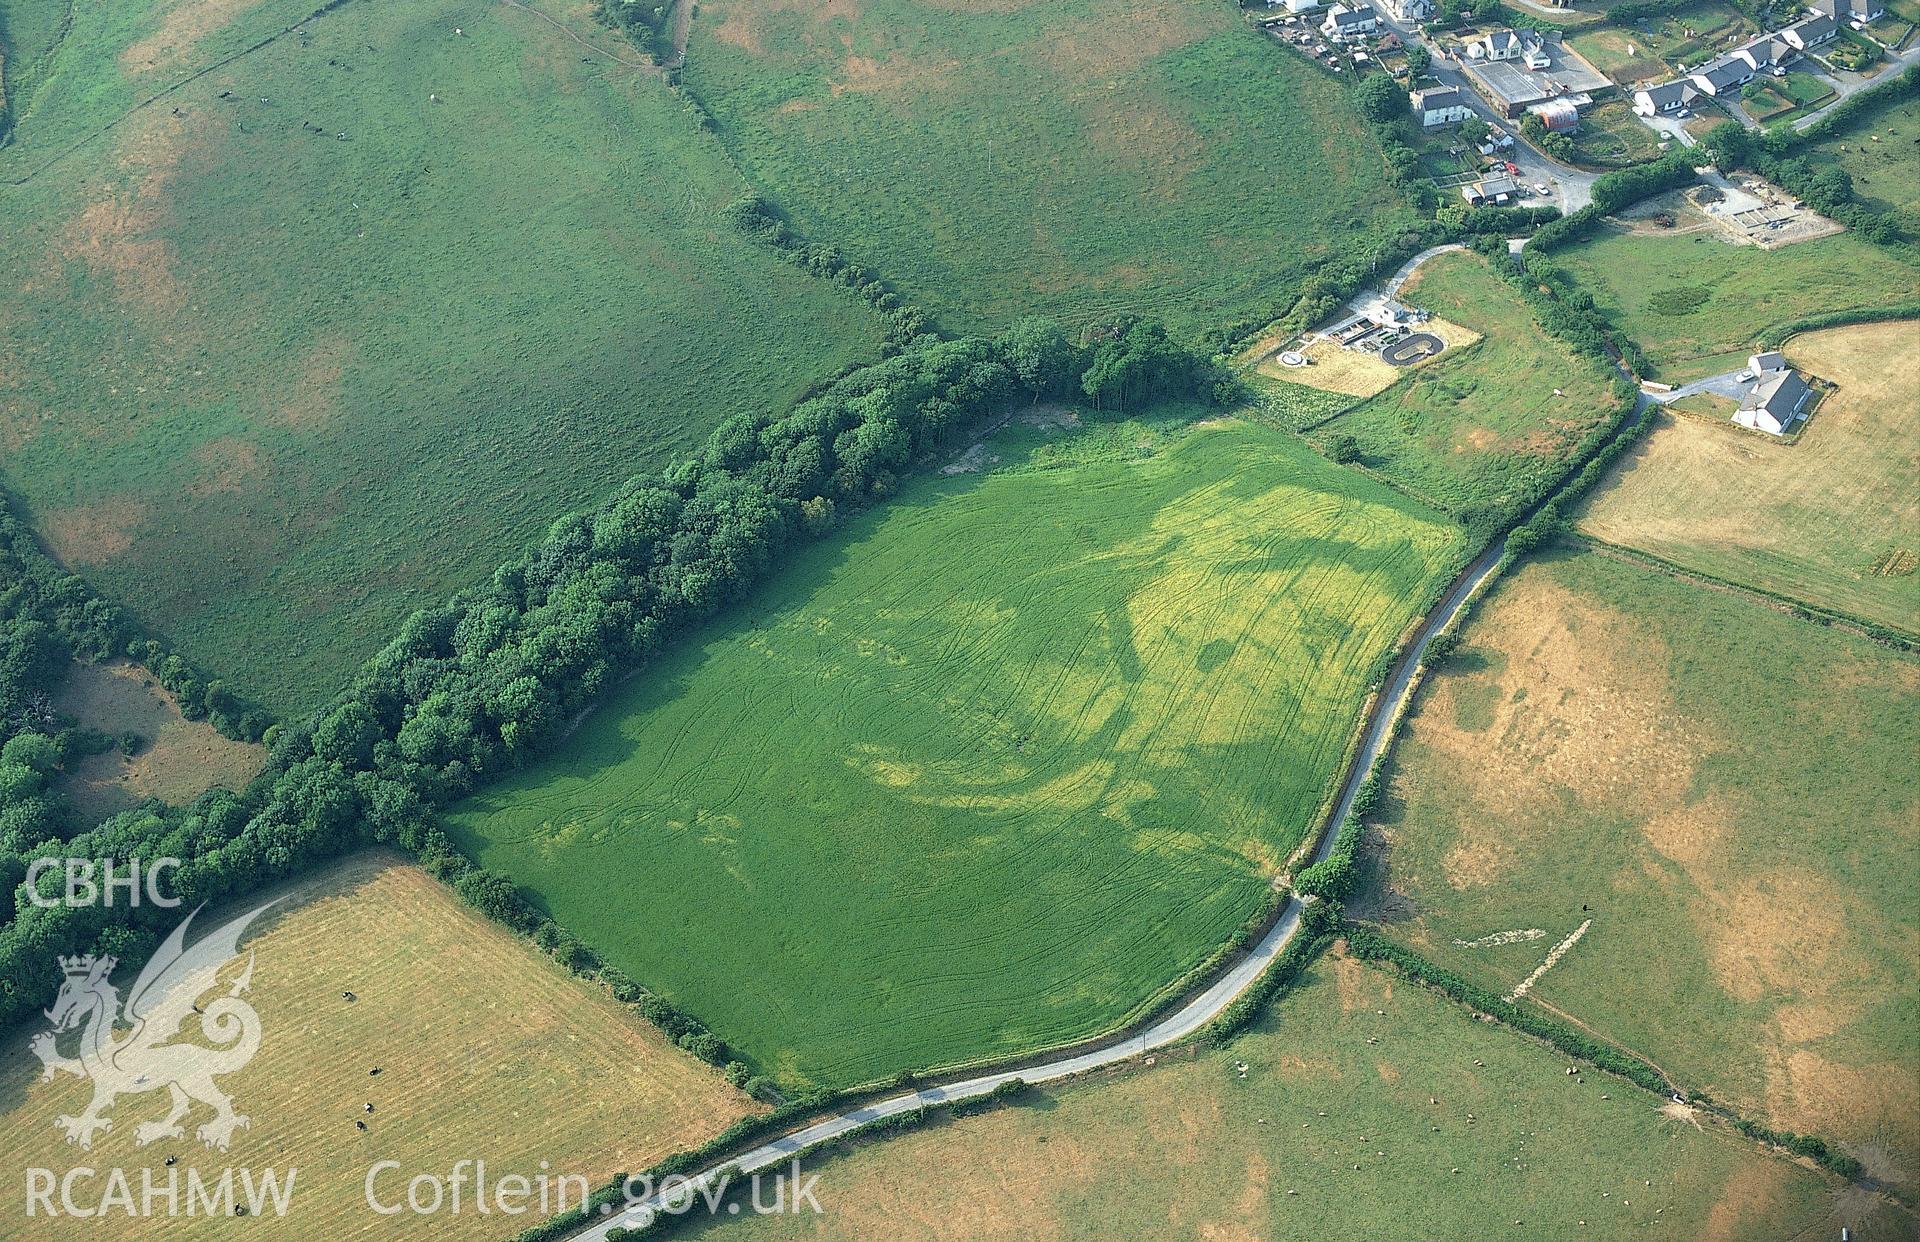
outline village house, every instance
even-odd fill
[[[1423,127],[1432,128],[1456,123],[1472,118],[1474,113],[1463,92],[1458,87],[1442,86],[1412,91],[1410,97],[1413,112],[1420,120]]]
[[[1382,0],[1386,8],[1397,20],[1409,23],[1423,22],[1431,19],[1437,11],[1435,0]]]
[[[1739,88],[1754,79],[1755,68],[1749,61],[1736,55],[1727,55],[1712,60],[1689,75],[1692,82],[1702,93],[1711,96],[1735,93]]]
[[[1837,37],[1838,24],[1831,16],[1816,14],[1784,27],[1778,34],[1794,47],[1804,52],[1830,42]]]
[[[1685,111],[1702,95],[1689,78],[1683,78],[1638,90],[1634,94],[1634,111],[1643,116],[1665,115]]]
[[[1311,11],[1322,6],[1323,0],[1285,0],[1285,7],[1289,13],[1298,14]]]
[[[1378,15],[1372,5],[1363,3],[1358,5],[1336,4],[1329,12],[1321,27],[1324,33],[1333,38],[1346,38],[1374,32],[1378,25]]]
[[[1812,0],[1811,9],[1814,13],[1856,26],[1863,26],[1885,15],[1886,10],[1882,0]]]
[[[1515,144],[1514,138],[1507,131],[1496,125],[1490,125],[1486,137],[1477,144],[1477,150],[1484,156],[1493,156],[1500,152],[1512,149]]]
[[[1742,400],[1732,420],[1738,425],[1774,435],[1783,435],[1802,414],[1812,394],[1811,389],[1797,371],[1787,368],[1764,373]]]
[[[1798,50],[1791,44],[1777,35],[1763,34],[1744,45],[1731,55],[1747,62],[1757,72],[1777,73],[1783,71],[1784,66],[1798,55]]]
[[[1538,36],[1529,31],[1524,35],[1511,29],[1501,29],[1472,41],[1467,47],[1468,59],[1496,63],[1524,59],[1532,52],[1537,52],[1541,45]]]

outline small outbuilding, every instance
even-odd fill
[[[1749,356],[1748,367],[1756,377],[1765,375],[1769,373],[1788,369],[1789,365],[1783,354],[1777,351],[1769,351]]]

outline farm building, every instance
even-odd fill
[[[1358,5],[1336,4],[1329,12],[1321,28],[1329,37],[1340,38],[1370,33],[1378,27],[1378,15],[1372,5],[1363,3]]]
[[[1469,205],[1506,205],[1519,196],[1519,186],[1514,177],[1497,173],[1462,188],[1462,196]]]
[[[1503,116],[1517,120],[1530,105],[1564,96],[1580,107],[1592,102],[1595,94],[1614,89],[1614,83],[1578,55],[1556,35],[1536,36],[1531,31],[1519,57],[1508,57],[1505,53],[1511,44],[1483,39],[1470,46],[1464,67],[1473,85]],[[1472,56],[1473,48],[1484,49],[1479,59]]]
[[[1457,87],[1443,86],[1412,91],[1410,97],[1413,114],[1419,118],[1423,127],[1430,128],[1451,124],[1470,119],[1474,114],[1463,92]]]
[[[1801,415],[1813,392],[1797,371],[1788,368],[1765,373],[1742,400],[1732,420],[1738,425],[1775,435],[1782,435]]]
[[[1579,124],[1579,110],[1573,102],[1564,98],[1557,98],[1530,106],[1528,111],[1539,118],[1548,131],[1564,133],[1577,129]]]
[[[1636,91],[1634,97],[1634,109],[1639,115],[1648,116],[1678,112],[1688,109],[1702,94],[1689,78],[1682,78]]]
[[[1777,351],[1769,351],[1748,356],[1748,367],[1757,377],[1773,372],[1788,369],[1788,364],[1784,355]]]

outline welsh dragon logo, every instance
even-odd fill
[[[251,984],[253,956],[226,992],[201,1006],[198,999],[214,985],[222,967],[239,956],[238,942],[248,926],[271,905],[272,901],[224,925],[187,948],[185,931],[201,907],[188,915],[144,966],[122,1008],[118,989],[108,980],[118,961],[113,956],[59,958],[65,981],[51,1009],[45,1011],[53,1030],[35,1035],[29,1048],[43,1062],[43,1081],[61,1070],[93,1081],[91,1103],[79,1117],[63,1115],[55,1120],[69,1142],[90,1149],[95,1133],[112,1128],[106,1113],[120,1095],[167,1089],[172,1107],[164,1119],[140,1123],[134,1131],[137,1145],[183,1136],[182,1120],[196,1101],[213,1107],[217,1115],[197,1129],[197,1136],[210,1148],[226,1150],[235,1130],[250,1124],[213,1080],[244,1067],[260,1047],[261,1029],[257,1012],[242,996]],[[189,1015],[198,1015],[202,1033],[214,1046],[174,1042]],[[59,1036],[83,1027],[78,1058],[63,1057],[56,1046]],[[121,1039],[113,1038],[117,1021],[131,1028]]]

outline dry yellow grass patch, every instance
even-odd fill
[[[124,71],[135,74],[182,65],[200,40],[221,29],[242,13],[257,6],[262,0],[176,0],[165,12],[157,29],[144,38],[128,46],[120,55],[119,62]]]
[[[1910,571],[1920,550],[1920,436],[1920,353],[1914,351],[1920,325],[1910,321],[1837,328],[1795,337],[1784,350],[1796,366],[1837,386],[1822,401],[1797,443],[1787,446],[1729,425],[1663,415],[1653,434],[1618,466],[1580,519],[1583,529],[1603,540],[1651,552],[1682,566],[1911,631],[1920,631],[1920,576]]]
[[[531,945],[474,913],[417,867],[378,853],[355,857],[297,885],[242,946],[255,954],[251,996],[263,1029],[262,1048],[249,1065],[219,1082],[251,1122],[226,1153],[211,1152],[189,1138],[134,1147],[134,1125],[165,1113],[164,1096],[124,1096],[111,1113],[116,1124],[86,1152],[66,1146],[53,1118],[82,1109],[89,1088],[69,1075],[43,1084],[22,1032],[0,1052],[0,1163],[9,1168],[122,1167],[137,1172],[171,1156],[211,1177],[227,1167],[299,1169],[286,1218],[153,1220],[119,1233],[86,1219],[35,1220],[35,1238],[345,1239],[374,1238],[498,1239],[536,1222],[534,1216],[377,1216],[365,1205],[364,1180],[376,1160],[399,1160],[407,1173],[377,1182],[383,1199],[417,1171],[445,1177],[455,1160],[486,1158],[490,1176],[581,1173],[593,1184],[697,1144],[757,1106],[597,990],[567,975]],[[0,1234],[22,1237],[18,1197],[5,1204]],[[211,1115],[203,1106],[185,1118],[190,1128]],[[189,1023],[181,1039],[198,1043],[199,1032]]]
[[[264,748],[224,738],[205,722],[189,722],[180,715],[176,700],[142,667],[124,659],[101,664],[75,662],[55,701],[56,709],[115,737],[130,731],[139,734],[146,744],[131,758],[114,749],[70,764],[60,786],[83,815],[97,820],[151,797],[182,806],[215,785],[238,790],[257,774],[266,759]]]

